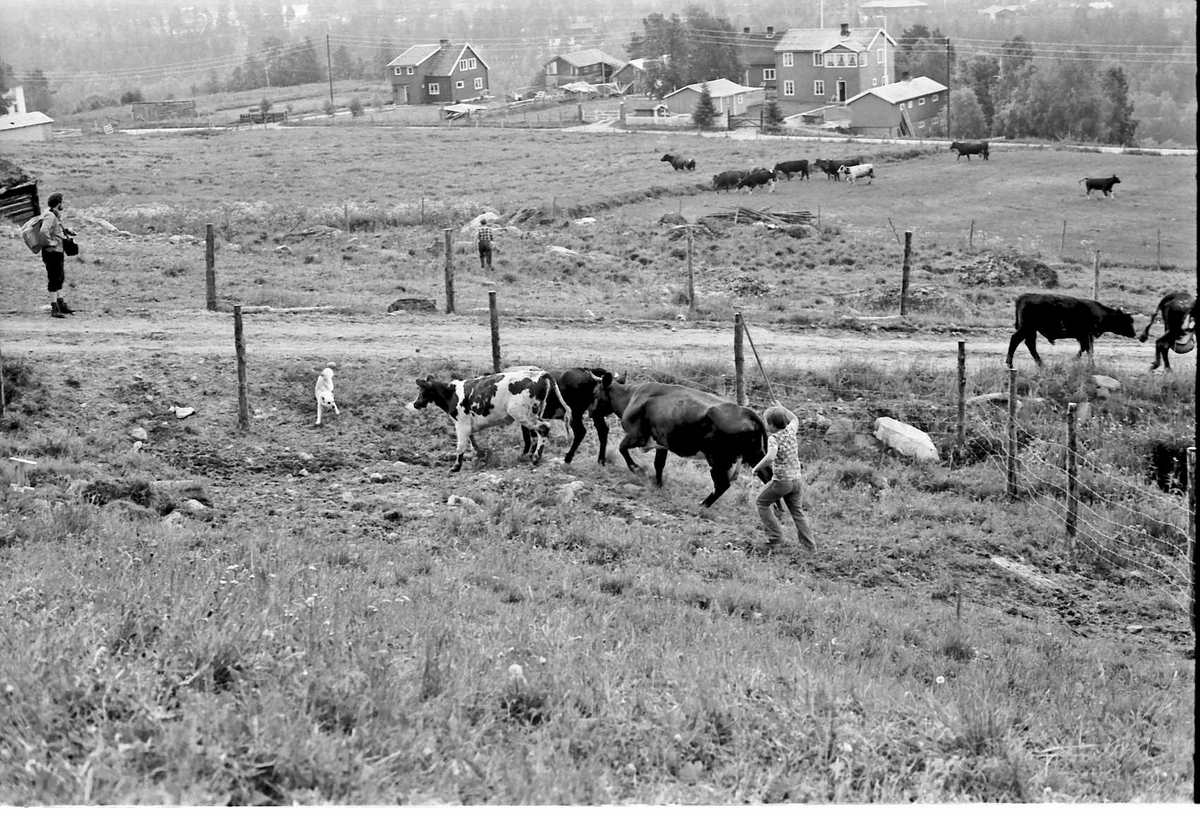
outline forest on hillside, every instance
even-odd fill
[[[743,29],[833,26],[846,19],[855,27],[883,26],[900,42],[897,69],[950,84],[956,116],[966,135],[996,135],[1166,146],[1196,144],[1196,9],[1183,0],[1114,0],[1110,9],[1061,0],[1020,3],[1021,12],[1000,20],[981,13],[982,0],[934,0],[924,9],[869,18],[855,3],[748,0],[666,7],[643,0],[615,0],[600,7],[577,0],[462,1],[456,0],[318,0],[293,4],[271,0],[199,0],[187,5],[169,0],[6,0],[0,10],[0,92],[21,84],[30,109],[61,115],[142,99],[181,99],[209,93],[279,87],[336,79],[384,80],[385,66],[410,45],[444,39],[472,44],[489,65],[491,93],[498,96],[538,84],[541,65],[556,53],[596,47],[620,59],[671,53],[694,70],[672,78],[682,83],[713,79],[704,72],[738,79],[736,56],[730,58],[731,43]],[[46,26],[46,19],[70,20],[69,25]]]

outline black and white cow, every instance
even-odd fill
[[[1080,344],[1079,358],[1086,352],[1091,360],[1094,340],[1106,332],[1130,338],[1135,337],[1136,332],[1132,316],[1124,311],[1106,306],[1093,300],[1057,294],[1027,293],[1019,296],[1015,304],[1015,331],[1011,337],[1006,362],[1007,367],[1011,368],[1016,348],[1023,340],[1039,368],[1043,363],[1036,349],[1036,336],[1041,333],[1052,345],[1056,339],[1075,338]]]
[[[844,165],[839,168],[839,173],[844,174],[848,183],[853,184],[858,180],[864,178],[868,180],[867,184],[871,184],[871,180],[875,178],[875,176],[872,164],[857,164],[859,165],[848,166]]]
[[[452,472],[460,471],[467,448],[472,446],[482,460],[488,453],[475,442],[474,433],[490,427],[507,425],[516,422],[533,435],[531,462],[535,465],[539,462],[549,429],[546,419],[546,404],[552,394],[564,409],[564,419],[569,434],[572,419],[570,408],[563,399],[554,379],[547,371],[534,367],[525,367],[474,378],[439,381],[430,376],[416,381],[420,394],[408,407],[419,410],[430,404],[437,406],[454,420],[457,442],[456,457]]]
[[[987,141],[955,141],[950,144],[949,149],[957,152],[956,159],[956,163],[963,155],[967,156],[969,163],[972,155],[981,155],[985,161],[989,159],[989,145]]]
[[[776,180],[782,176],[789,182],[794,175],[798,175],[802,179],[809,179],[809,164],[808,160],[794,160],[777,163],[774,169]]]
[[[775,190],[776,184],[776,175],[774,171],[763,168],[755,168],[741,179],[737,184],[738,190],[745,190],[749,193],[758,187],[766,187],[772,194]]]
[[[747,175],[750,171],[732,170],[726,170],[713,176],[713,186],[715,191],[732,190],[736,188],[743,177]]]
[[[696,167],[695,159],[680,156],[669,153],[663,155],[660,161],[669,162],[676,172],[682,170],[694,171]]]
[[[1137,337],[1140,342],[1145,342],[1156,319],[1161,315],[1165,333],[1156,340],[1155,348],[1156,354],[1151,370],[1156,370],[1161,366],[1167,371],[1171,370],[1168,353],[1173,349],[1180,354],[1184,354],[1194,348],[1194,321],[1193,317],[1196,300],[1192,294],[1180,291],[1166,293],[1152,312],[1150,321]]]
[[[1085,196],[1089,198],[1092,191],[1099,191],[1107,197],[1115,199],[1115,193],[1113,190],[1113,186],[1121,181],[1116,175],[1104,178],[1085,178],[1080,180],[1086,187]]]

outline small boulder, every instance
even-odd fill
[[[874,424],[875,437],[891,448],[909,457],[923,461],[938,461],[939,457],[936,447],[926,432],[889,417],[877,418]]]

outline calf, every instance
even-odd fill
[[[809,164],[808,160],[795,160],[793,161],[786,161],[778,163],[774,168],[775,175],[777,179],[782,175],[789,182],[794,175],[799,175],[801,179],[809,179]]]
[[[713,184],[714,190],[718,192],[722,190],[731,190],[737,187],[742,178],[747,175],[748,171],[731,170],[727,170],[713,176]]]
[[[1091,360],[1093,341],[1105,332],[1131,338],[1135,337],[1135,330],[1132,316],[1118,309],[1111,308],[1092,300],[1057,294],[1025,293],[1016,299],[1016,330],[1011,337],[1005,364],[1011,369],[1015,349],[1023,340],[1039,368],[1042,361],[1036,349],[1036,337],[1039,333],[1053,344],[1056,339],[1075,338],[1080,344],[1079,358],[1086,352]]]
[[[660,488],[668,452],[684,457],[704,456],[710,468],[713,490],[702,502],[702,507],[709,507],[729,488],[741,464],[756,465],[766,453],[768,432],[762,418],[754,411],[723,398],[679,385],[650,382],[635,386],[617,384],[609,374],[600,379],[595,388],[595,404],[619,415],[626,434],[618,448],[631,471],[641,472],[645,469],[634,461],[629,451],[633,447],[655,447],[655,482]],[[769,469],[758,477],[765,482],[770,481]]]
[[[1170,371],[1169,352],[1173,349],[1180,354],[1185,354],[1193,349],[1195,344],[1193,316],[1196,300],[1190,293],[1179,291],[1167,293],[1152,312],[1150,321],[1137,337],[1140,342],[1145,342],[1156,319],[1161,314],[1165,333],[1156,340],[1155,348],[1156,354],[1151,370],[1157,370],[1161,365],[1165,371]]]
[[[1121,181],[1116,175],[1104,178],[1086,178],[1079,180],[1086,186],[1085,197],[1090,198],[1090,193],[1097,190],[1102,192],[1105,197],[1115,198],[1115,193],[1113,190],[1113,186]]]
[[[760,186],[768,188],[769,192],[774,192],[776,185],[776,177],[775,172],[764,168],[755,168],[748,174],[743,177],[737,184],[738,190],[746,190],[747,193]]]
[[[341,415],[334,400],[333,381],[334,374],[332,368],[326,367],[317,378],[314,390],[316,402],[316,426],[322,425],[322,414],[324,409],[332,408],[336,415]]]
[[[660,161],[669,162],[676,172],[682,170],[694,171],[696,166],[695,160],[668,153],[663,155]]]
[[[857,164],[859,165],[848,166],[844,165],[839,168],[839,172],[845,175],[848,183],[853,184],[859,179],[867,178],[869,183],[875,177],[872,164]]]
[[[956,151],[956,163],[962,156],[966,155],[970,163],[972,155],[981,155],[986,161],[989,157],[989,145],[987,141],[955,141],[950,144],[950,150]]]
[[[460,471],[468,446],[472,447],[482,460],[488,453],[476,443],[473,433],[491,427],[518,423],[533,434],[531,461],[534,466],[539,462],[549,430],[545,409],[549,397],[554,394],[564,410],[564,419],[569,432],[572,418],[570,410],[550,373],[535,367],[526,367],[465,380],[437,381],[430,376],[416,381],[419,391],[418,397],[408,405],[412,409],[421,409],[430,404],[436,405],[454,420],[457,440],[456,457],[452,472]]]

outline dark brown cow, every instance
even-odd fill
[[[684,457],[704,456],[710,468],[713,490],[702,502],[702,507],[710,507],[730,486],[742,462],[754,466],[766,454],[767,430],[764,422],[756,412],[723,398],[686,387],[652,382],[631,386],[618,384],[609,373],[596,384],[594,396],[596,409],[610,409],[619,415],[626,434],[618,448],[631,471],[642,473],[645,469],[634,461],[628,450],[635,447],[655,446],[656,450],[654,460],[656,485],[662,486],[662,476],[668,452]],[[770,476],[759,475],[766,482]]]
[[[1157,339],[1155,345],[1156,355],[1151,370],[1156,370],[1161,366],[1167,371],[1171,370],[1168,353],[1173,349],[1180,354],[1189,353],[1194,346],[1194,311],[1196,300],[1191,293],[1180,291],[1166,293],[1152,313],[1150,321],[1137,337],[1140,342],[1145,342],[1156,319],[1161,315],[1165,333]]]
[[[1112,176],[1103,178],[1084,178],[1079,181],[1085,185],[1085,196],[1090,199],[1091,192],[1096,191],[1100,191],[1104,197],[1115,199],[1115,192],[1112,187],[1121,181],[1117,176],[1113,175]]]
[[[695,159],[688,158],[668,153],[663,155],[660,161],[669,162],[676,172],[682,170],[694,171],[696,167]]]
[[[1093,341],[1105,332],[1131,338],[1136,334],[1132,316],[1118,309],[1108,307],[1095,301],[1065,295],[1038,293],[1025,293],[1016,299],[1016,330],[1010,340],[1006,363],[1011,368],[1016,347],[1024,341],[1036,363],[1041,367],[1042,361],[1036,349],[1036,336],[1040,334],[1053,344],[1057,339],[1074,338],[1080,343],[1079,358],[1086,352],[1091,360]]]
[[[562,398],[560,403],[557,393],[548,396],[542,416],[547,419],[565,418],[564,403],[570,411],[570,428],[573,440],[564,458],[565,463],[571,462],[586,433],[583,418],[590,413],[599,441],[598,463],[606,465],[606,452],[609,428],[606,418],[613,413],[611,407],[594,407],[594,392],[597,381],[609,372],[603,368],[593,367],[551,371],[551,375],[557,384]],[[533,443],[532,434],[523,426],[524,455],[531,451]],[[617,382],[623,384],[626,376],[614,376]]]
[[[985,161],[989,159],[989,145],[987,141],[955,141],[950,144],[950,150],[956,151],[956,163],[962,156],[966,155],[970,163],[972,155],[981,155]]]

